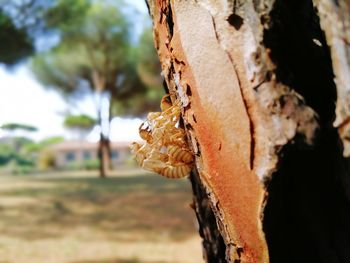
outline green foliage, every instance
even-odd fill
[[[17,154],[14,157],[15,161],[18,166],[27,166],[34,167],[35,165],[35,164],[34,160],[32,160],[28,157],[23,155]]]
[[[89,94],[93,91],[107,90],[112,96],[112,114],[118,114],[140,115],[147,111],[158,109],[158,102],[162,94],[159,62],[153,45],[151,29],[146,27],[137,45],[131,31],[133,27],[126,11],[128,9],[127,2],[115,0],[111,1],[77,0],[73,1],[59,0],[48,0],[20,1],[4,0],[0,10],[0,62],[11,64],[34,53],[33,42],[34,37],[44,38],[46,33],[59,35],[59,43],[45,52],[37,53],[31,61],[31,67],[38,80],[48,87],[54,88],[69,96]]]
[[[35,127],[30,125],[18,123],[7,123],[0,126],[1,129],[12,131],[17,130],[32,131],[36,131],[39,130]]]
[[[126,97],[121,100],[115,101],[112,108],[112,113],[115,115],[123,115],[140,116],[149,111],[159,111],[159,103],[164,93],[161,76],[160,73],[161,69],[157,53],[154,47],[153,38],[151,28],[146,27],[141,35],[138,46],[133,49],[133,55],[135,60],[136,70],[135,74],[139,77],[140,85],[147,87],[144,92],[136,94],[131,97]]]
[[[138,94],[131,98],[126,98],[120,101],[116,101],[113,105],[112,112],[114,115],[143,116],[146,112],[153,111],[160,111],[160,106],[159,108],[161,98],[165,92],[161,90],[149,90],[144,94]]]
[[[60,43],[54,48],[45,53],[38,54],[32,61],[32,69],[39,81],[47,85],[58,89],[62,91],[66,94],[71,94],[77,91],[87,91],[87,87],[94,91],[99,90],[99,91],[106,90],[110,92],[115,96],[124,95],[131,90],[124,82],[134,82],[135,76],[130,77],[129,71],[132,69],[130,57],[130,39],[129,24],[124,16],[118,9],[107,2],[93,2],[82,0],[71,2],[58,0],[55,6],[47,12],[48,25],[59,32],[61,39]],[[138,89],[138,86],[132,86],[132,89]]]
[[[73,161],[69,163],[65,166],[65,168],[63,169],[71,171],[81,170],[82,168],[82,164],[80,162],[76,161]]]
[[[53,137],[45,139],[42,141],[37,143],[27,138],[23,137],[14,137],[0,143],[0,166],[4,169],[11,173],[18,174],[23,174],[35,171],[37,166],[43,169],[47,169],[55,167],[54,162],[53,154],[50,152],[47,153],[45,149],[47,146],[63,141],[63,137]]]
[[[83,162],[83,167],[87,170],[97,170],[99,167],[99,160],[97,159],[93,159],[91,160],[87,160]]]
[[[42,146],[40,147],[45,147],[51,145],[64,141],[64,137],[60,136],[54,136],[52,137],[51,137],[44,139],[39,143]]]
[[[20,60],[27,57],[33,53],[34,49],[32,41],[28,35],[27,31],[25,29],[16,27],[11,18],[7,15],[0,9],[0,63],[4,63],[8,65],[12,65],[16,63]]]
[[[81,115],[67,115],[64,121],[64,126],[65,126],[69,128],[73,128],[89,130],[90,129],[95,125],[96,121],[96,120],[89,116],[83,114]]]
[[[158,56],[154,47],[154,43],[151,28],[145,28],[141,36],[139,44],[137,51],[137,71],[142,81],[147,85],[153,88],[158,88],[158,89],[162,86],[162,82],[160,74],[161,70],[159,61]]]
[[[82,47],[74,50],[69,48],[68,46],[58,46],[50,51],[36,55],[31,62],[31,68],[34,73],[36,78],[43,84],[48,87],[51,87],[56,89],[64,94],[70,94],[82,90],[82,86],[78,85],[85,77],[80,78],[80,76],[86,74],[85,70],[87,62],[86,61],[86,55]]]
[[[40,144],[41,143],[31,142],[33,143],[29,143],[25,145],[24,144],[23,151],[25,153],[30,154],[39,152],[42,147]]]
[[[95,170],[99,169],[99,160],[97,159],[90,159],[92,160],[77,161],[69,162],[71,163],[67,164],[65,169],[68,170],[82,170],[80,169],[89,170]]]
[[[31,141],[25,138],[18,138],[13,138],[13,140],[7,143],[0,143],[0,167],[6,167],[5,171],[6,170],[14,174],[23,174],[28,173],[34,170],[35,166],[35,161],[31,157],[27,155],[22,153],[21,151],[17,151],[14,145],[14,141],[17,140],[17,146],[22,147],[28,143],[31,143]]]
[[[1,143],[0,146],[0,166],[2,166],[6,164],[15,156],[15,153],[14,148],[7,144]]]
[[[39,151],[48,146],[64,141],[64,138],[61,136],[53,136],[55,137],[51,137],[41,140],[43,141],[37,142],[31,142],[24,144],[21,151],[26,154],[32,154],[39,153]]]
[[[12,174],[15,175],[20,175],[27,174],[31,173],[35,171],[34,166],[30,165],[16,165],[16,167],[15,165],[11,171]]]
[[[28,145],[32,144],[33,142],[32,140],[26,137],[21,136],[17,136],[8,139],[8,143],[12,146],[17,153],[22,153],[22,149]]]
[[[33,142],[29,139],[24,137],[15,137],[10,139],[9,139],[5,142],[1,142],[0,145],[0,166],[3,166],[13,161],[15,165],[27,165],[32,166],[34,165],[34,161],[27,155],[22,152],[22,149]]]
[[[73,2],[68,2],[64,0],[57,0],[54,6],[47,10],[44,16],[46,23],[49,28],[58,28],[65,32],[69,32],[73,24],[82,25],[84,18],[90,7],[91,1],[80,0],[76,0]]]
[[[58,32],[61,40],[58,45],[45,53],[37,54],[31,63],[31,67],[37,79],[48,87],[55,88],[64,94],[78,98],[83,94],[90,94],[97,91],[108,91],[111,95],[111,111],[113,115],[140,115],[150,110],[158,109],[159,101],[163,93],[161,83],[159,62],[153,45],[151,32],[150,28],[145,29],[137,46],[131,40],[131,31],[132,27],[130,22],[124,13],[120,11],[124,7],[121,1],[100,1],[78,0],[73,2],[61,0],[57,0],[54,6],[47,11],[46,16],[47,25]]]

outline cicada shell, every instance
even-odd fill
[[[164,97],[162,98],[160,106],[162,111],[163,112],[172,107],[172,102],[171,104],[170,96],[168,95],[164,95],[166,96],[162,96]]]
[[[168,166],[163,169],[162,168],[161,175],[162,175],[168,178],[172,178],[174,179],[178,178],[182,178],[188,175],[192,169],[191,165],[185,164],[181,165],[175,166]]]
[[[182,162],[186,164],[191,164],[193,161],[193,157],[192,153],[177,146],[169,146],[168,149],[168,153],[171,158],[176,162]]]
[[[140,136],[145,142],[144,144],[132,143],[130,147],[132,152],[135,156],[137,163],[145,169],[158,173],[168,178],[181,178],[187,176],[190,172],[192,168],[194,159],[192,153],[187,145],[185,131],[179,127],[179,122],[181,114],[180,102],[178,100],[173,104],[171,103],[170,96],[166,94],[161,101],[161,112],[150,112],[147,116],[147,120],[140,126],[139,131]]]

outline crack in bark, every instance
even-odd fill
[[[230,53],[224,48],[222,48],[222,49],[226,54],[231,63],[233,69],[237,78],[239,86],[239,88],[242,100],[244,104],[249,121],[250,139],[251,137],[250,146],[250,155],[249,162],[251,171],[252,170],[254,169],[255,149],[256,142],[255,141],[255,129],[254,124],[252,120],[251,114],[249,110],[248,102],[243,93],[243,91],[241,87],[241,82],[236,66]],[[211,16],[214,29],[215,35],[220,47],[222,47],[219,36],[216,29],[216,24],[214,18],[208,10],[208,14]]]

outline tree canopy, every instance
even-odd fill
[[[154,47],[151,28],[145,27],[140,37],[139,42],[137,47],[133,49],[135,60],[135,72],[141,81],[141,85],[146,86],[145,92],[137,94],[131,97],[127,97],[114,103],[112,109],[112,113],[119,114],[137,116],[143,115],[145,112],[152,111],[159,111],[159,102],[164,94],[162,86],[162,79],[160,74],[161,68],[159,61],[158,56]]]
[[[52,5],[55,0],[22,0],[18,1],[8,0],[1,0],[0,9],[0,62],[8,66],[13,66],[32,55],[36,52],[36,43],[39,38],[44,38],[48,37],[45,27],[46,22],[43,15]]]
[[[67,115],[64,121],[64,126],[68,128],[79,129],[90,129],[95,125],[96,121],[95,119],[87,115],[82,114],[82,115]]]
[[[58,32],[60,36],[60,40],[59,44],[47,52],[36,55],[32,63],[32,68],[36,76],[40,81],[48,86],[57,88],[66,94],[80,94],[90,91],[107,91],[111,93],[113,98],[124,98],[145,87],[139,84],[138,78],[133,65],[134,61],[130,41],[130,25],[121,11],[114,5],[112,6],[106,2],[93,2],[82,0],[78,0],[73,3],[65,1],[57,1],[56,5],[47,11],[46,15],[47,19],[47,25]]]
[[[18,123],[7,123],[0,126],[1,130],[2,129],[10,131],[20,130],[33,132],[39,130],[36,127],[31,125]]]
[[[3,63],[7,65],[13,65],[22,59],[32,54],[34,50],[33,44],[26,30],[22,28],[18,28],[14,23],[11,18],[0,9],[0,63]]]

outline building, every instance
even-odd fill
[[[83,167],[85,163],[98,160],[98,143],[94,143],[85,141],[64,141],[49,147],[53,155],[55,160],[55,164],[57,168],[69,168],[73,166],[73,165]],[[130,142],[111,142],[111,160],[113,167],[119,167],[127,165],[128,161],[131,159],[131,155],[129,147]]]

